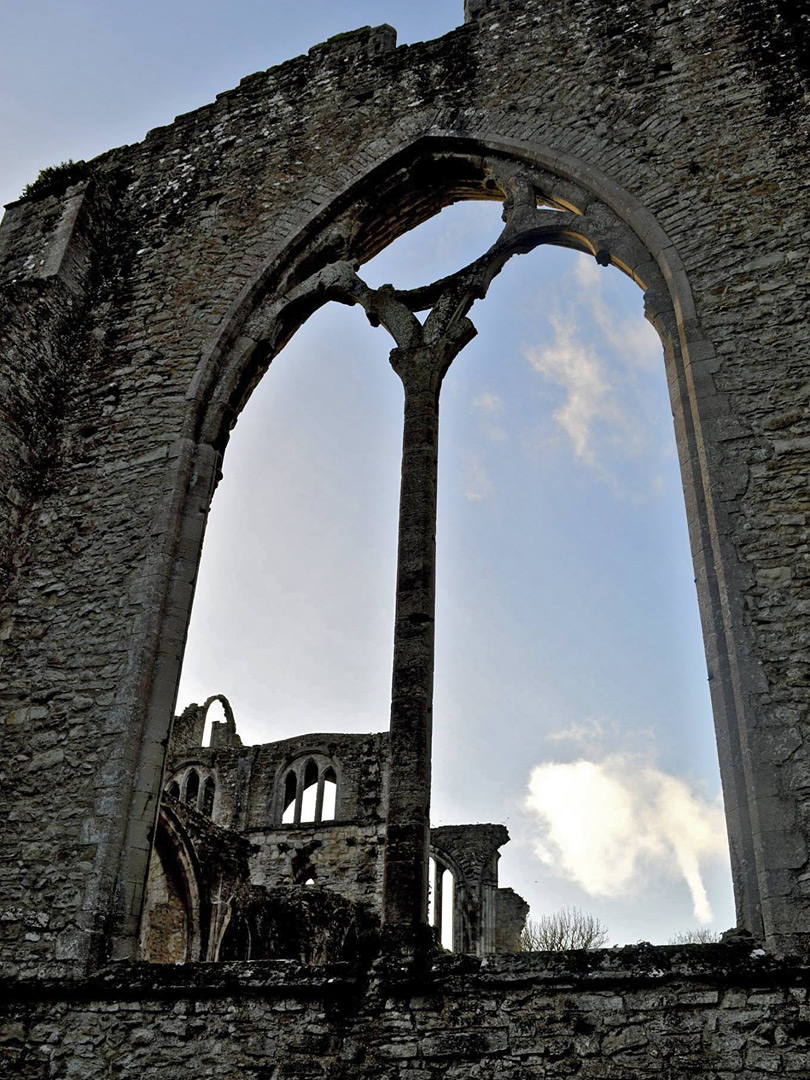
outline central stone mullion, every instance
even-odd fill
[[[392,363],[403,381],[405,392],[390,738],[390,766],[383,906],[383,920],[387,925],[416,927],[427,922],[430,822],[431,753],[434,652],[438,425],[440,380],[448,364],[442,361],[435,348],[393,350]]]

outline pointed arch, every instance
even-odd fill
[[[200,782],[200,774],[193,768],[188,771],[184,781],[183,792],[184,801],[193,808],[196,809],[199,801]]]
[[[317,824],[335,819],[338,796],[338,779],[339,767],[332,757],[323,750],[305,751],[286,763],[277,775],[268,816],[272,821],[289,825],[307,823]],[[329,800],[325,804],[325,789],[328,784],[332,789]],[[323,813],[326,804],[330,813]]]
[[[702,332],[687,274],[676,248],[650,210],[591,163],[551,147],[490,137],[436,132],[390,152],[309,218],[306,224],[277,249],[241,293],[206,348],[187,392],[188,415],[175,458],[175,479],[183,545],[175,550],[172,577],[182,591],[167,595],[164,612],[172,611],[172,623],[159,626],[161,662],[176,669],[192,599],[183,583],[192,580],[202,541],[202,528],[230,428],[275,354],[313,311],[334,297],[326,271],[337,260],[365,261],[400,234],[459,198],[503,198],[496,167],[527,170],[547,201],[581,218],[581,225],[548,240],[587,251],[618,266],[643,288],[647,313],[662,339],[670,387],[710,678],[740,924],[759,937],[764,914],[767,933],[780,933],[780,870],[768,867],[757,800],[769,798],[769,779],[753,772],[749,687],[759,679],[742,614],[744,584],[728,530],[713,455],[720,424],[729,406],[713,381],[714,349]],[[176,675],[153,680],[150,716],[167,714],[166,689],[176,684]],[[135,848],[148,823],[144,818],[132,820],[127,848]],[[396,762],[392,762],[391,782],[396,784]]]

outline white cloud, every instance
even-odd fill
[[[585,746],[590,746],[603,740],[606,732],[606,724],[604,720],[598,717],[590,717],[581,722],[572,722],[567,727],[551,731],[547,736],[548,740],[553,742],[570,741]]]
[[[607,421],[621,428],[628,426],[608,377],[604,363],[593,348],[578,339],[576,325],[570,320],[553,314],[550,318],[555,334],[552,344],[545,347],[528,349],[526,354],[532,369],[564,389],[566,397],[562,405],[554,411],[554,418],[569,436],[576,455],[590,465],[597,464],[593,442],[594,426],[597,420]]]
[[[578,298],[576,306],[567,303],[564,309],[548,316],[553,335],[550,342],[526,348],[524,352],[532,369],[562,391],[561,401],[551,415],[559,433],[565,434],[577,459],[592,467],[621,494],[644,497],[659,490],[651,467],[669,441],[661,438],[657,426],[658,390],[652,395],[653,380],[662,377],[662,346],[652,326],[634,312],[629,315],[626,304],[614,302],[615,284],[592,258],[580,255],[574,269]],[[539,433],[539,445],[548,446],[550,436]]]
[[[525,805],[537,819],[540,834],[534,839],[535,852],[543,862],[574,881],[593,896],[626,897],[662,874],[682,876],[690,890],[695,918],[704,925],[711,921],[712,913],[700,866],[707,860],[729,859],[722,806],[691,789],[687,782],[629,754],[614,754],[599,762],[581,759],[568,764],[544,762],[532,769]]]

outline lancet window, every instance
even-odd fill
[[[283,778],[283,796],[280,816],[282,824],[316,823],[332,820],[336,817],[337,789],[337,769],[326,755],[315,754],[301,758],[290,766]]]
[[[188,806],[203,813],[209,817],[213,817],[216,792],[216,782],[213,776],[192,767],[183,774],[177,776],[168,783],[165,790],[167,795],[182,801]]]

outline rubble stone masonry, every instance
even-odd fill
[[[810,223],[808,191],[808,13],[781,0],[468,0],[465,24],[439,40],[398,48],[391,27],[364,28],[247,79],[209,104],[87,164],[86,175],[9,205],[0,230],[0,677],[2,857],[0,861],[0,963],[5,974],[0,1074],[33,1078],[161,1076],[494,1078],[758,1077],[810,1073],[806,952],[810,937],[810,545]],[[447,958],[383,948],[335,970],[280,961],[180,967],[136,964],[139,921],[181,661],[207,513],[232,424],[274,355],[329,293],[336,266],[360,264],[403,232],[458,198],[510,198],[519,187],[582,220],[555,238],[619,265],[639,283],[664,346],[712,691],[740,927],[752,936],[746,943],[680,950],[643,948],[562,957]]]

